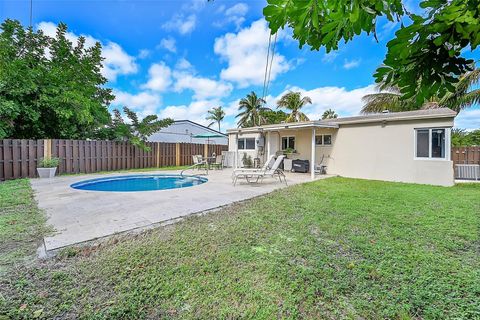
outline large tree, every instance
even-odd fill
[[[245,97],[239,101],[239,114],[235,117],[239,118],[238,123],[238,127],[245,127],[256,126],[264,124],[265,120],[262,113],[270,109],[264,106],[266,101],[258,96],[253,91]]]
[[[168,118],[162,119],[158,119],[157,115],[149,115],[140,120],[135,112],[124,105],[123,112],[129,120],[129,123],[125,122],[120,111],[117,109],[113,109],[113,114],[112,121],[106,129],[108,138],[114,140],[127,141],[140,148],[149,151],[151,150],[146,144],[149,136],[163,128],[169,126],[174,122],[173,119]]]
[[[312,102],[311,98],[307,96],[302,97],[300,92],[288,92],[281,97],[277,104],[279,108],[284,108],[290,112],[286,119],[287,122],[291,122],[308,121],[309,119],[305,113],[303,113],[302,109],[305,105],[313,103]]]
[[[223,120],[225,116],[225,112],[223,108],[220,105],[219,107],[215,107],[210,110],[207,111],[208,115],[206,118],[206,120],[210,120],[212,122],[207,126],[210,127],[217,122],[218,125],[218,131],[221,131],[221,123]]]
[[[30,28],[25,29],[18,21],[6,20],[0,25],[0,138],[10,137],[17,138],[66,138],[75,139],[88,138],[96,129],[109,123],[110,117],[108,106],[114,98],[110,89],[105,88],[106,80],[101,74],[102,60],[100,43],[96,43],[93,47],[85,47],[85,38],[79,37],[75,44],[66,39],[67,25],[60,23],[57,28],[56,36],[52,38],[45,35],[41,30],[35,31]]]
[[[459,80],[454,86],[454,90],[441,97],[437,96],[433,96],[421,105],[415,103],[417,97],[405,97],[399,89],[395,86],[390,86],[383,83],[377,86],[378,92],[366,95],[362,98],[364,105],[362,109],[362,113],[377,113],[385,110],[394,111],[403,111],[419,109],[424,109],[442,107],[447,107],[458,112],[480,102],[480,89],[478,89],[478,84],[480,80],[480,69],[476,69],[461,76]]]
[[[338,43],[342,41],[347,42],[364,32],[376,36],[377,22],[379,17],[384,17],[392,22],[401,21],[400,29],[395,33],[395,38],[387,44],[387,53],[383,65],[379,67],[374,75],[378,83],[382,82],[391,87],[397,87],[405,98],[415,97],[415,104],[420,105],[434,97],[442,98],[448,91],[453,92],[455,89],[454,85],[461,75],[473,69],[473,60],[466,58],[465,51],[476,50],[480,42],[480,7],[477,0],[420,0],[420,7],[425,11],[420,15],[407,12],[401,0],[360,0],[356,1],[346,0],[267,0],[268,4],[263,11],[272,33],[288,25],[293,31],[293,38],[297,39],[300,46],[308,45],[315,51],[325,46],[327,52],[338,49]]]

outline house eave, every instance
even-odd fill
[[[339,125],[334,123],[322,123],[315,121],[304,123],[283,123],[274,125],[251,127],[245,128],[231,129],[227,130],[227,134],[238,133],[250,133],[263,132],[285,130],[311,128],[333,128],[335,129],[339,127]]]

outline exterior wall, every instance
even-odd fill
[[[264,154],[262,150],[255,145],[255,149],[251,150],[250,149],[244,150],[238,150],[238,154],[237,165],[238,167],[242,167],[242,163],[241,160],[244,154],[245,153],[252,158],[252,160],[257,157],[259,157],[263,162],[263,158]],[[232,152],[236,150],[236,134],[229,134],[228,137],[228,150]],[[238,135],[238,138],[252,138],[257,139],[260,135],[261,134],[255,133],[244,133]]]
[[[203,138],[192,138],[193,135],[209,133],[217,133],[216,131],[187,121],[178,121],[169,126],[170,127],[163,128],[149,137],[147,141],[154,142],[187,143],[191,143],[206,144],[207,139]],[[228,145],[228,137],[223,138],[213,138],[209,139],[208,138],[210,144]]]
[[[332,146],[315,146],[316,158],[316,164],[327,165],[327,173],[348,177],[355,178],[450,186],[454,184],[453,165],[451,160],[425,159],[415,159],[415,129],[422,128],[444,127],[449,128],[453,127],[453,118],[401,121],[383,123],[353,124],[340,124],[339,129],[327,128],[316,128],[316,135],[325,134],[332,134]],[[269,154],[281,149],[281,136],[294,136],[296,153],[287,157],[291,159],[298,159],[311,160],[312,128],[304,129],[289,129],[270,132],[266,135],[264,162]],[[229,134],[229,151],[235,151],[235,134]],[[239,137],[258,137],[258,133],[239,134]],[[247,153],[254,157],[258,156],[258,149]],[[270,139],[271,147],[271,153],[268,152],[268,139]],[[447,157],[451,156],[447,146]],[[239,150],[240,159],[243,153]]]
[[[394,122],[383,125],[381,123],[357,125],[341,125],[335,139],[327,172],[347,177],[427,184],[449,186],[454,184],[452,160],[415,159],[415,128],[448,127],[453,127],[453,118],[451,119],[425,120]]]

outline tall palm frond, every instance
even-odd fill
[[[480,69],[476,69],[466,73],[460,77],[458,82],[454,85],[455,89],[453,92],[449,92],[441,98],[433,97],[428,101],[419,106],[416,102],[416,96],[404,99],[398,87],[391,86],[381,83],[376,87],[378,93],[369,94],[364,96],[361,100],[365,103],[361,111],[363,113],[377,113],[385,110],[394,111],[394,112],[421,109],[431,109],[443,107],[447,107],[457,112],[476,104],[480,104],[480,89],[472,88],[479,85],[480,81]]]
[[[264,111],[271,110],[263,105],[266,103],[264,99],[258,97],[253,91],[245,97],[239,101],[239,114],[235,117],[239,118],[238,123],[238,127],[246,127],[262,125],[266,121],[262,115]]]
[[[480,89],[472,89],[472,87],[477,86],[480,81],[480,69],[475,69],[472,71],[466,73],[460,77],[458,82],[455,85],[455,91],[452,93],[448,93],[440,100],[440,104],[453,110],[457,112],[469,107],[480,102]]]
[[[286,120],[286,121],[289,122],[310,121],[309,120],[308,116],[300,110],[307,104],[312,104],[311,98],[307,96],[301,97],[301,92],[289,92],[284,94],[277,103],[278,108],[284,108],[291,111]]]
[[[210,127],[217,122],[218,125],[218,130],[220,133],[221,129],[221,120],[222,122],[225,116],[225,112],[221,106],[217,107],[215,107],[210,110],[207,111],[208,115],[205,120],[209,120],[213,121],[207,126]]]

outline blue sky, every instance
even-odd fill
[[[104,47],[105,65],[103,71],[117,97],[111,108],[123,105],[130,106],[142,115],[155,113],[162,117],[171,117],[175,119],[188,119],[206,124],[206,110],[219,105],[226,107],[227,115],[223,128],[234,127],[238,100],[249,92],[254,90],[261,96],[269,34],[262,13],[265,1],[194,0],[176,1],[149,0],[127,1],[72,1],[68,0],[60,1],[33,0],[33,25],[49,34],[54,33],[56,24],[62,22],[67,23],[72,41],[79,35],[87,36],[88,42],[100,41]],[[379,39],[378,43],[371,37],[363,35],[346,44],[342,44],[338,51],[328,54],[323,51],[311,51],[306,47],[300,50],[288,31],[279,32],[267,100],[272,107],[281,94],[289,90],[299,90],[310,96],[314,102],[305,110],[312,120],[318,118],[325,109],[332,108],[343,116],[358,114],[362,104],[360,99],[363,95],[373,91],[373,73],[384,57],[387,44],[400,24],[380,20],[378,27]],[[29,0],[0,0],[0,19],[18,19],[27,26],[29,22]],[[456,126],[470,129],[480,127],[480,107],[461,112],[456,122]],[[416,10],[415,2],[407,1],[406,5],[412,10]],[[478,52],[470,55],[478,60]]]

